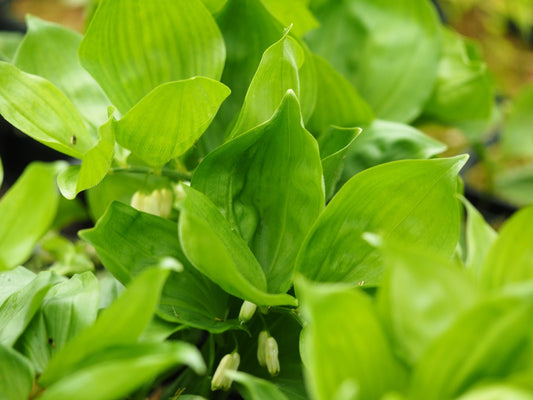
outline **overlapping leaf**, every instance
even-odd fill
[[[29,399],[33,384],[34,372],[30,362],[19,353],[1,344],[0,345],[0,376],[0,398],[7,400],[12,400]]]

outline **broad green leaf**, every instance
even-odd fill
[[[115,201],[111,205],[106,213],[93,229],[82,231],[79,236],[94,246],[105,267],[123,284],[128,284],[131,279],[147,267],[161,263],[165,258],[171,258],[181,262],[184,271],[170,273],[162,292],[159,310],[159,315],[166,320],[183,324],[216,333],[239,326],[237,321],[226,321],[228,295],[190,265],[182,252],[174,222],[149,214],[143,213]]]
[[[306,125],[309,130],[318,137],[324,133],[332,125],[340,127],[349,128],[357,126],[366,126],[373,120],[373,112],[361,97],[351,83],[341,75],[323,58],[316,55],[312,55],[312,60],[316,69],[316,78],[318,83],[316,105],[313,113],[309,121]]]
[[[496,381],[513,373],[522,366],[523,361],[520,356],[531,341],[531,314],[533,310],[533,304],[530,299],[508,297],[489,299],[466,312],[442,335],[429,347],[414,370],[411,384],[410,399],[417,400],[449,399],[463,394],[477,383],[485,381]]]
[[[221,103],[230,93],[229,89],[219,82],[208,78],[196,77],[187,80],[167,83],[157,87],[143,98],[115,124],[115,130],[117,142],[131,151],[135,155],[152,166],[160,167],[173,158],[180,156],[192,146],[205,130],[215,116]]]
[[[64,170],[58,177],[58,185],[61,192],[64,197],[70,200],[74,199],[78,193],[97,185],[105,176],[108,172],[113,158],[115,142],[114,135],[114,121],[112,117],[109,121],[99,127],[98,131],[101,139],[89,150],[83,155],[81,165],[77,165],[71,166]]]
[[[276,385],[266,380],[258,378],[252,375],[246,373],[235,371],[228,371],[228,376],[231,377],[234,381],[239,383],[239,393],[243,396],[245,400],[288,400],[288,397],[281,392]]]
[[[32,272],[24,267],[20,266],[9,271],[5,271],[0,274],[0,305],[13,293],[17,291],[34,279],[36,275]]]
[[[495,171],[493,182],[494,187],[493,192],[496,197],[514,206],[521,207],[527,206],[533,203],[533,165],[529,162],[519,166],[508,168],[502,166]]]
[[[18,48],[20,44],[24,37],[24,34],[20,32],[2,31],[0,33],[0,60],[5,61],[11,61],[15,55]]]
[[[297,281],[296,292],[301,304],[303,316],[307,322],[302,333],[302,357],[306,365],[306,384],[313,400],[328,400],[333,398],[344,385],[358,385],[360,399],[379,399],[387,392],[404,387],[405,373],[400,364],[393,356],[387,336],[382,327],[371,299],[359,290],[341,285],[312,284],[301,278]]]
[[[152,318],[159,301],[161,291],[169,271],[158,268],[153,268],[145,271],[132,281],[124,293],[107,309],[100,315],[96,322],[81,332],[56,353],[41,376],[40,383],[47,386],[57,381],[76,370],[78,365],[90,356],[107,347],[122,344],[131,344],[136,342]]]
[[[20,400],[30,398],[30,394],[33,386],[34,372],[30,362],[19,353],[5,346],[0,344],[0,398],[7,400]]]
[[[101,89],[88,72],[83,69],[78,59],[78,48],[82,39],[81,35],[64,27],[29,15],[26,20],[28,31],[18,50],[13,62],[16,66],[25,72],[39,76],[48,80],[64,93],[93,129],[105,122],[107,114],[106,110],[109,102]]]
[[[347,180],[357,173],[374,166],[391,161],[396,161],[406,159],[426,159],[441,153],[447,149],[446,145],[426,135],[420,131],[408,125],[388,121],[376,120],[368,129],[364,129],[362,134],[358,138],[350,147],[348,151],[343,174],[343,181]]]
[[[492,245],[497,238],[497,234],[491,226],[486,222],[481,214],[465,197],[461,199],[467,211],[466,232],[466,260],[465,265],[476,277],[480,277],[482,269],[489,251]]]
[[[460,35],[449,29],[442,28],[442,52],[437,73],[437,79],[432,93],[424,109],[424,115],[445,123],[452,124],[471,121],[486,120],[490,118],[494,101],[491,78],[479,50],[473,42],[463,39]]]
[[[220,11],[227,1],[228,0],[202,0],[202,1],[205,6],[211,13],[211,14],[215,14]]]
[[[270,119],[278,108],[287,91],[291,90],[300,98],[300,86],[299,71],[305,61],[305,53],[301,46],[286,32],[282,38],[267,49],[264,53],[258,68],[247,91],[241,111],[229,137],[236,137]]]
[[[423,105],[430,95],[435,81],[440,53],[440,33],[438,17],[430,1],[398,0],[348,0],[340,2],[330,2],[325,6],[313,10],[321,25],[319,29],[309,33],[306,38],[312,50],[327,59],[337,71],[347,78],[370,105],[378,118],[402,122],[410,121],[420,114]]]
[[[297,37],[301,37],[307,32],[318,27],[319,23],[318,22],[308,8],[305,0],[294,0],[290,1],[280,0],[261,0],[264,6],[284,27],[288,27],[292,25],[292,31]]]
[[[166,343],[120,345],[103,349],[58,382],[48,387],[40,399],[45,400],[69,400],[73,398],[81,400],[90,400],[94,399],[109,400],[124,398],[138,387],[150,382],[156,377],[175,365],[184,364],[191,367],[197,372],[203,372],[206,368],[198,350],[190,344],[182,342],[164,342]]]
[[[267,293],[267,282],[262,268],[246,244],[238,235],[214,204],[204,195],[194,189],[184,186],[186,197],[182,205],[182,209],[179,221],[179,235],[183,250],[192,265],[227,292],[235,296],[252,302],[259,305],[296,305],[295,299],[287,294],[273,294]]]
[[[358,137],[362,130],[359,128],[341,128],[336,126],[332,126],[320,136],[318,141],[321,155],[325,186],[326,198],[328,200],[334,195],[337,184],[341,176],[347,151],[354,140]]]
[[[502,384],[488,384],[472,390],[457,398],[457,400],[529,400],[533,400],[533,394],[529,391],[512,386],[514,385]]]
[[[197,168],[193,177],[192,186],[209,197],[222,212],[231,225],[244,239],[261,265],[266,276],[268,291],[272,293],[285,292],[290,288],[293,264],[298,250],[311,225],[324,207],[324,194],[322,186],[322,171],[318,149],[315,139],[303,128],[298,100],[290,90],[273,117],[266,123],[228,142],[208,155]]]
[[[501,230],[498,237],[486,255],[481,277],[488,288],[499,288],[510,284],[533,280],[533,248],[531,245],[531,238],[533,235],[533,226],[531,222],[533,219],[533,205],[517,212],[512,218],[508,220]]]
[[[113,104],[124,114],[148,93],[165,82],[182,80],[197,76],[219,79],[224,65],[225,49],[222,36],[212,16],[200,0],[103,0],[93,18],[79,49],[79,56],[82,65],[96,80],[104,90]]]
[[[459,269],[449,260],[440,258],[422,248],[413,247],[404,242],[392,243],[385,242],[382,250],[384,254],[384,263],[387,269],[383,283],[378,292],[378,302],[382,316],[393,339],[395,352],[410,365],[416,365],[425,349],[449,327],[462,312],[470,307],[478,300],[479,292],[465,271]]]
[[[53,149],[73,157],[79,158],[95,144],[96,138],[91,135],[87,129],[84,120],[69,99],[58,89],[48,81],[40,77],[26,73],[11,64],[0,62],[0,114],[11,124],[36,140]],[[73,137],[77,138],[74,144]]]
[[[17,181],[0,200],[0,259],[0,270],[11,269],[26,261],[31,254],[35,245],[48,229],[54,220],[58,204],[58,195],[55,183],[55,176],[62,163],[49,164],[39,163],[31,163]]]
[[[92,325],[96,319],[98,308],[99,288],[98,279],[90,272],[79,275],[74,275],[70,280],[57,284],[49,290],[41,305],[40,310],[17,343],[16,347],[32,361],[37,371],[42,372],[46,366],[51,356],[64,346],[67,342],[73,339],[78,333]]]
[[[359,173],[344,185],[317,220],[303,243],[296,261],[296,269],[311,280],[332,282],[339,281],[374,285],[379,283],[383,270],[382,258],[377,250],[362,238],[363,232],[379,233],[384,239],[401,240],[418,245],[447,258],[452,256],[459,238],[460,226],[460,216],[459,203],[456,197],[457,173],[466,161],[466,155],[452,158],[431,160],[407,160],[384,164]]]
[[[16,291],[9,295],[0,307],[0,321],[2,321],[2,330],[0,330],[0,345],[12,346],[18,338],[24,331],[39,308],[46,294],[54,284],[60,281],[59,276],[47,271],[40,273],[28,283]]]
[[[503,154],[507,157],[529,157],[533,156],[533,117],[531,111],[533,104],[533,85],[530,84],[523,87],[513,100],[511,105],[511,109],[506,119],[501,136],[501,145]]]

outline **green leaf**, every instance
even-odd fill
[[[208,78],[196,77],[187,80],[167,83],[159,86],[149,93],[115,124],[117,142],[128,149],[145,162],[153,166],[160,167],[171,159],[179,156],[189,149],[205,130],[215,116],[220,105],[230,92],[228,88],[219,82]]]
[[[501,229],[498,237],[486,255],[481,277],[486,286],[492,289],[500,288],[509,284],[529,281],[533,280],[533,270],[531,261],[533,256],[533,249],[531,245],[531,238],[533,234],[533,226],[531,222],[533,219],[533,205],[517,212]]]
[[[11,64],[0,62],[0,114],[11,124],[36,140],[51,148],[73,157],[79,158],[94,145],[96,138],[91,135],[87,129],[84,120],[69,99],[58,89],[48,81],[35,75],[27,74]],[[74,145],[72,137],[79,138]],[[29,103],[33,107],[28,107]]]
[[[448,399],[461,395],[477,383],[504,378],[523,366],[523,360],[520,356],[531,341],[531,315],[533,304],[530,299],[508,297],[489,299],[465,313],[436,341],[429,347],[414,370],[411,385],[411,394],[409,398],[414,400],[421,399],[427,400]]]
[[[290,400],[278,388],[276,385],[266,380],[258,378],[252,375],[246,373],[235,371],[228,371],[227,375],[240,384],[239,387],[239,393],[243,396],[245,400]]]
[[[0,344],[0,369],[0,398],[7,400],[15,400],[28,399],[32,390],[34,376],[34,372],[30,362],[17,352]]]
[[[459,202],[456,198],[457,174],[466,161],[466,155],[453,158],[430,160],[407,160],[384,164],[367,170],[355,176],[343,186],[317,220],[303,243],[296,261],[296,270],[312,280],[333,282],[338,281],[375,285],[380,281],[383,270],[382,259],[378,251],[362,238],[364,232],[378,233],[383,237],[417,244],[446,258],[452,256],[459,238],[460,224]]]
[[[245,242],[240,238],[214,204],[204,195],[194,189],[184,186],[186,197],[183,203],[179,223],[179,235],[185,255],[191,261],[192,265],[227,292],[235,296],[252,302],[259,305],[296,305],[295,299],[287,294],[267,294],[267,284],[264,272]]]
[[[426,117],[434,118],[441,122],[452,124],[457,124],[463,122],[489,120],[492,111],[494,100],[491,79],[486,65],[477,47],[474,42],[464,39],[460,35],[449,29],[442,28],[442,52],[437,73],[437,78],[433,92],[425,106],[424,113]]]
[[[55,177],[59,168],[64,164],[62,163],[47,164],[41,163],[32,163],[26,169],[22,175],[0,200],[0,253],[0,271],[6,269],[12,269],[27,260],[31,254],[35,245],[48,229],[54,220],[58,204],[58,195],[55,183]]]
[[[435,81],[440,53],[440,33],[438,17],[431,3],[427,1],[395,0],[350,0],[339,2],[330,2],[325,6],[313,10],[321,25],[319,29],[309,33],[306,38],[312,50],[327,59],[337,71],[347,78],[370,105],[378,118],[402,122],[410,121],[420,114],[423,105],[430,95]]]
[[[59,276],[47,271],[40,273],[28,283],[16,291],[9,295],[0,307],[0,321],[2,321],[2,329],[0,332],[0,345],[12,346],[24,331],[39,308],[43,299],[50,288],[60,280]]]
[[[13,293],[17,291],[23,287],[35,278],[36,274],[25,268],[21,266],[16,268],[9,271],[2,272],[0,275],[0,305]]]
[[[315,109],[311,117],[306,126],[310,131],[318,137],[326,131],[332,125],[340,127],[349,128],[359,126],[367,126],[374,118],[372,111],[350,82],[336,71],[324,58],[316,55],[312,55],[312,60],[316,69],[316,77],[318,84]]]
[[[427,347],[451,325],[461,313],[473,305],[479,299],[479,292],[465,271],[459,269],[449,260],[440,258],[423,248],[418,248],[404,242],[393,243],[385,242],[382,250],[384,254],[384,263],[388,271],[378,293],[378,302],[383,319],[386,323],[388,330],[392,335],[395,351],[400,356],[411,366],[416,364]]]
[[[128,284],[131,279],[147,267],[159,264],[165,259],[172,258],[183,264],[183,271],[179,272],[171,271],[162,292],[159,310],[159,315],[166,320],[217,333],[240,326],[237,321],[226,321],[228,295],[189,264],[181,249],[174,222],[149,214],[143,213],[120,203],[116,202],[111,204],[107,212],[98,222],[95,228],[81,232],[80,236],[94,246],[105,267],[123,284]]]
[[[100,126],[98,130],[100,139],[95,145],[83,155],[81,166],[77,165],[71,166],[63,171],[58,177],[58,185],[61,192],[64,197],[71,200],[75,198],[78,193],[95,186],[105,177],[108,172],[112,162],[114,151],[115,142],[114,133],[114,123],[115,123],[112,116],[108,122]]]
[[[491,247],[497,238],[497,234],[491,226],[486,222],[481,214],[465,197],[461,199],[467,211],[466,232],[466,248],[467,254],[465,266],[477,277],[480,277],[487,255]]]
[[[533,394],[529,391],[521,389],[505,384],[489,384],[470,391],[459,397],[457,400],[499,400],[503,399],[508,400],[533,400]]]
[[[301,46],[286,32],[282,38],[267,49],[264,53],[260,63],[249,87],[239,116],[231,132],[230,137],[235,137],[269,120],[278,108],[287,91],[291,90],[300,98],[300,86],[299,71],[305,61],[305,53]]]
[[[24,34],[20,32],[4,31],[0,31],[0,60],[5,61],[11,61],[15,55],[18,48],[20,44],[24,37]]]
[[[82,67],[78,59],[78,48],[82,39],[81,35],[62,26],[28,15],[26,20],[28,31],[18,50],[13,62],[16,66],[25,72],[47,79],[65,94],[66,96],[79,111],[93,130],[106,121],[107,107],[110,103],[94,79]],[[83,132],[79,132],[78,137]]]
[[[203,76],[219,80],[221,76],[225,57],[225,49],[222,36],[212,16],[200,0],[103,0],[93,18],[79,49],[79,55],[82,65],[96,80],[104,90],[113,104],[124,114],[148,93],[161,84],[166,82],[186,79],[196,76]]]
[[[324,195],[322,185],[322,172],[316,140],[303,128],[298,101],[293,92],[289,91],[273,117],[266,123],[228,142],[208,155],[196,169],[191,186],[207,195],[222,212],[232,227],[243,237],[261,265],[266,276],[268,291],[272,293],[285,292],[290,288],[293,264],[298,250],[306,234],[324,206]]]
[[[523,87],[513,100],[510,111],[503,126],[503,131],[501,137],[501,145],[503,154],[507,157],[529,157],[533,156],[533,137],[532,133],[533,119],[531,112],[533,105],[533,85],[530,84]]]
[[[292,32],[298,37],[302,37],[305,33],[318,27],[319,23],[318,22],[308,8],[305,0],[296,0],[288,2],[284,0],[261,0],[264,6],[284,27],[288,27],[292,25]]]
[[[524,207],[533,204],[533,165],[529,163],[525,163],[525,164],[510,168],[500,167],[494,172],[494,195],[505,202],[518,207]]]
[[[371,299],[361,291],[342,285],[311,284],[300,277],[296,285],[296,292],[301,304],[303,316],[307,322],[303,330],[301,338],[302,342],[301,346],[302,358],[306,366],[306,383],[312,398],[316,400],[328,400],[334,398],[346,385],[359,387],[359,399],[379,399],[387,392],[404,387],[405,373],[400,364],[393,356],[387,336],[382,327]]]
[[[441,153],[447,149],[446,145],[426,135],[420,131],[408,125],[386,121],[376,120],[368,129],[364,129],[362,134],[358,138],[349,148],[345,164],[342,180],[346,181],[357,173],[374,166],[388,162],[409,159],[426,159]]]
[[[332,126],[319,137],[319,144],[324,177],[326,197],[328,200],[334,195],[337,184],[340,179],[344,165],[345,158],[350,146],[354,140],[358,137],[362,130],[359,128],[341,128],[336,126]]]
[[[96,322],[81,332],[53,356],[40,379],[41,384],[48,386],[76,370],[78,365],[90,356],[107,347],[123,344],[132,344],[136,342],[152,318],[159,301],[161,291],[169,271],[158,268],[153,268],[145,271],[132,281],[124,293],[107,309],[100,315]]]
[[[66,400],[74,398],[81,400],[88,399],[111,400],[125,397],[137,388],[150,381],[173,366],[183,364],[190,366],[198,372],[203,372],[206,368],[198,350],[188,343],[178,342],[166,342],[153,344],[136,344],[120,345],[104,349],[94,355],[70,374],[48,388],[39,399],[46,400]]]
[[[220,9],[224,6],[227,1],[228,0],[202,0],[202,1],[205,6],[211,13],[212,14],[214,14],[220,11]]]
[[[42,372],[46,366],[51,356],[64,346],[69,341],[73,339],[78,333],[92,325],[96,319],[98,309],[99,287],[98,280],[90,271],[80,275],[74,275],[70,280],[56,285],[49,290],[41,306],[39,311],[15,346],[32,361],[37,371]]]

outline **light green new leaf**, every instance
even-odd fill
[[[77,365],[81,363],[88,357],[109,346],[135,343],[152,318],[159,301],[161,291],[169,271],[158,268],[152,268],[142,273],[131,283],[123,294],[107,309],[100,315],[96,322],[81,332],[53,356],[40,379],[41,384],[48,386],[77,369]]]
[[[486,381],[495,381],[510,375],[524,365],[524,359],[520,356],[527,347],[531,345],[531,316],[533,305],[530,299],[508,297],[490,299],[469,310],[456,320],[454,324],[429,347],[414,370],[409,398],[415,400],[445,400],[461,395],[478,383]]]
[[[460,229],[460,216],[459,203],[456,197],[457,173],[466,161],[466,155],[452,158],[429,160],[407,160],[384,164],[359,173],[344,185],[317,220],[303,243],[296,261],[296,269],[311,280],[324,281],[362,282],[373,285],[379,283],[383,270],[382,259],[378,251],[362,238],[364,232],[378,233],[383,237],[417,244],[446,258],[451,257],[458,241]]]
[[[316,55],[312,55],[312,60],[316,68],[317,90],[316,105],[313,113],[306,126],[314,135],[318,137],[324,133],[331,125],[347,128],[358,126],[367,126],[374,118],[372,110],[361,97],[351,83],[341,75],[323,58]]]
[[[204,195],[194,189],[184,186],[186,197],[182,205],[182,209],[179,221],[179,235],[183,250],[192,265],[227,292],[235,296],[252,302],[259,305],[296,305],[296,300],[288,294],[267,294],[267,282],[263,270],[246,244],[238,235],[214,204]]]
[[[56,188],[55,179],[57,172],[63,163],[46,164],[42,163],[31,163],[17,181],[0,200],[0,270],[11,269],[26,261],[31,254],[36,243],[48,229],[52,223],[56,214],[59,195]]]
[[[179,272],[171,271],[162,292],[159,309],[159,316],[171,322],[183,324],[215,333],[219,333],[239,326],[237,321],[226,321],[228,295],[189,264],[181,249],[174,222],[149,214],[140,212],[119,202],[113,202],[103,217],[99,220],[95,228],[81,232],[80,236],[94,246],[106,269],[124,284],[126,284],[148,266],[156,265],[169,258],[176,260],[183,265],[183,270]]]
[[[501,137],[502,150],[505,156],[510,157],[529,157],[533,156],[533,114],[530,112],[533,107],[533,85],[531,84],[523,87],[513,100],[510,112],[506,119]]]
[[[298,37],[302,37],[307,32],[318,27],[319,23],[307,7],[306,0],[294,0],[290,1],[282,0],[261,0],[264,6],[284,27],[288,27],[292,25],[292,32]]]
[[[368,102],[379,118],[402,122],[411,121],[419,115],[424,104],[430,95],[436,78],[440,51],[440,28],[437,14],[429,1],[407,0],[348,0],[344,1],[329,2],[326,6],[313,10],[321,25],[319,29],[309,33],[306,38],[312,50],[325,58],[356,87],[361,96]]]
[[[217,81],[208,78],[196,77],[186,80],[167,83],[157,87],[142,99],[115,124],[115,131],[117,142],[131,151],[135,155],[150,165],[158,167],[162,166],[171,159],[180,156],[188,150],[207,128],[215,116],[223,100],[230,94],[230,90],[224,85]]]
[[[324,206],[324,194],[322,186],[322,171],[317,143],[302,125],[299,103],[293,92],[289,91],[273,117],[266,123],[228,142],[208,155],[196,169],[191,185],[209,197],[222,212],[234,230],[238,231],[261,265],[266,276],[268,291],[272,293],[286,292],[292,285],[291,278],[294,259],[305,236]]]
[[[0,273],[0,305],[13,293],[17,291],[23,287],[35,278],[36,274],[32,272],[24,267],[21,266],[14,269]]]
[[[70,166],[59,174],[57,181],[59,189],[64,197],[70,200],[74,199],[78,193],[97,185],[105,176],[108,172],[113,158],[115,142],[114,133],[115,122],[112,116],[108,122],[100,126],[98,130],[100,139],[92,148],[83,155],[81,165]]]
[[[239,390],[239,393],[243,396],[245,400],[289,400],[274,383],[268,381],[243,372],[233,371],[228,371],[226,375],[241,385],[238,386]]]
[[[333,398],[348,386],[358,385],[360,399],[380,399],[386,392],[404,387],[405,373],[400,364],[393,356],[387,336],[382,327],[371,299],[359,290],[342,285],[321,284],[317,286],[299,278],[296,285],[296,292],[301,304],[303,316],[307,323],[302,332],[302,358],[306,366],[306,384],[313,400],[328,400]]]
[[[501,230],[498,237],[486,255],[481,278],[488,288],[499,288],[509,284],[533,280],[533,247],[530,240],[533,236],[533,205],[517,212],[512,218],[508,220]]]
[[[253,128],[270,119],[278,108],[287,91],[292,90],[300,99],[300,78],[299,71],[305,61],[305,53],[301,46],[286,32],[282,38],[271,46],[264,52],[263,56],[246,94],[242,108],[237,120],[231,132],[230,137],[235,137]]]
[[[357,173],[374,166],[388,162],[409,159],[426,159],[441,153],[447,149],[446,145],[426,135],[420,131],[408,125],[387,121],[375,120],[368,129],[364,129],[362,134],[358,138],[350,147],[347,154],[342,179],[345,182]]]
[[[334,195],[337,183],[340,179],[344,165],[345,158],[350,146],[354,140],[358,137],[362,130],[359,128],[341,128],[336,126],[332,126],[318,139],[321,154],[324,179],[325,185],[326,199],[328,200]]]
[[[99,125],[105,122],[107,114],[106,109],[110,103],[96,82],[85,69],[83,69],[78,59],[78,48],[82,39],[81,35],[60,25],[45,21],[29,15],[27,21],[28,31],[18,50],[13,62],[16,66],[25,72],[39,76],[48,80],[64,93],[85,119],[88,124],[95,130]]]
[[[24,34],[20,32],[4,31],[0,31],[0,61],[11,61],[15,55],[18,48],[24,37]]]
[[[382,316],[392,337],[396,354],[400,356],[410,365],[416,365],[426,348],[448,328],[462,312],[472,306],[478,300],[479,292],[465,271],[459,269],[449,260],[440,258],[422,248],[414,247],[403,242],[393,243],[385,242],[383,249],[384,263],[387,269],[383,283],[378,292],[378,302]]]
[[[97,317],[99,294],[99,284],[93,273],[87,272],[80,275],[74,275],[70,280],[57,284],[49,290],[41,306],[39,311],[17,343],[17,348],[32,361],[37,371],[42,373],[52,355],[62,348],[67,342],[71,340],[80,332],[94,323]]]
[[[93,18],[79,49],[79,57],[83,66],[96,80],[104,90],[113,104],[124,114],[148,93],[158,86],[166,82],[186,79],[196,76],[203,76],[219,80],[224,66],[225,50],[223,38],[212,16],[200,0],[103,0]]]
[[[30,362],[19,353],[5,346],[0,344],[0,397],[4,400],[20,400],[30,398],[30,394],[33,386],[34,372]]]
[[[18,338],[24,331],[39,308],[43,299],[50,288],[55,284],[61,280],[59,276],[48,271],[40,273],[28,283],[18,290],[14,292],[4,301],[0,307],[0,321],[2,321],[2,328],[0,331],[0,344],[7,346],[12,346]]]
[[[488,120],[491,115],[494,101],[491,78],[479,50],[473,42],[463,39],[460,35],[449,29],[442,28],[442,53],[438,68],[436,83],[430,98],[425,106],[424,113],[426,117],[434,118],[441,122],[455,124],[463,122]]]
[[[48,81],[35,75],[27,74],[11,64],[0,62],[0,114],[11,124],[36,140],[51,148],[73,157],[79,158],[94,145],[97,139],[90,134],[81,115],[67,97],[58,89]],[[77,138],[74,144],[73,137]]]
[[[184,364],[193,368],[196,372],[201,373],[205,371],[205,366],[200,353],[196,348],[186,342],[166,342],[151,344],[124,344],[103,349],[81,365],[76,370],[48,388],[39,399],[46,400],[69,400],[73,398],[81,400],[113,400],[123,398],[142,385],[149,382],[159,375],[175,365]]]
[[[490,225],[486,222],[481,214],[466,198],[462,197],[461,199],[467,211],[466,232],[466,260],[465,265],[474,276],[479,278],[481,274],[487,255],[491,247],[498,235]]]

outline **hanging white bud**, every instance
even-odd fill
[[[266,343],[269,336],[268,332],[265,330],[260,332],[258,339],[258,346],[257,355],[258,361],[260,366],[266,366]]]
[[[138,191],[134,194],[131,200],[130,205],[140,211],[153,214],[167,219],[171,214],[173,202],[173,193],[168,189],[164,188],[156,190],[149,194]]]
[[[211,391],[222,390],[226,391],[230,389],[232,383],[232,379],[226,375],[226,371],[235,371],[238,369],[240,362],[240,356],[235,350],[234,352],[226,355],[222,358],[213,376],[211,383]]]
[[[279,374],[280,370],[280,367],[278,355],[278,345],[276,340],[271,336],[266,339],[265,351],[266,365],[268,371],[271,376],[275,376]]]
[[[241,323],[244,323],[250,320],[253,316],[257,308],[256,304],[253,303],[248,301],[244,301],[241,307],[238,318]]]

